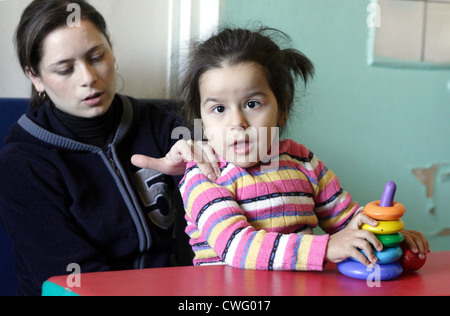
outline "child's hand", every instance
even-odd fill
[[[216,177],[220,176],[220,170],[213,150],[207,143],[181,140],[174,145],[166,156],[158,159],[141,155],[134,155],[131,160],[134,165],[141,168],[152,169],[168,175],[183,175],[186,167],[186,163],[195,160],[205,176],[209,178],[211,181],[215,181]]]
[[[378,222],[370,218],[361,212],[352,220],[346,228],[330,236],[326,255],[326,259],[334,263],[338,263],[352,257],[367,266],[377,263],[378,260],[373,252],[371,244],[380,252],[383,248],[382,244],[373,233],[360,229],[363,224],[367,224],[376,227]],[[358,250],[363,249],[367,257]]]
[[[405,238],[405,242],[411,250],[413,253],[418,254],[418,255],[420,259],[424,259],[426,255],[426,254],[430,252],[430,247],[428,241],[423,235],[422,233],[414,231],[407,230],[403,230],[402,233],[403,234]]]

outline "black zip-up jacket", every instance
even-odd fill
[[[69,265],[75,263],[81,267],[81,272],[92,272],[169,266],[174,250],[174,232],[175,212],[171,204],[171,194],[177,193],[175,179],[151,170],[140,170],[131,164],[130,160],[133,154],[142,154],[157,158],[164,157],[177,140],[171,138],[172,130],[180,125],[177,119],[162,108],[151,104],[144,105],[129,97],[116,95],[112,106],[123,106],[122,117],[111,143],[104,149],[75,141],[75,137],[56,117],[50,105],[46,104],[35,111],[29,111],[13,127],[0,154],[0,222],[12,240],[16,259],[16,273],[19,283],[19,295],[40,295],[43,282],[52,276],[70,274]]]

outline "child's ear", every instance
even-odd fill
[[[278,120],[278,127],[284,127],[286,125],[287,121],[287,114],[285,113],[280,113]]]

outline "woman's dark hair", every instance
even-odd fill
[[[244,29],[234,29],[226,28],[202,43],[194,44],[193,52],[190,56],[188,67],[179,88],[178,94],[182,113],[190,124],[200,117],[200,101],[199,80],[204,73],[215,68],[221,68],[227,65],[235,65],[245,62],[254,62],[262,66],[265,70],[268,82],[277,100],[279,108],[281,114],[287,117],[293,105],[296,85],[296,79],[300,76],[306,84],[314,74],[314,67],[311,61],[302,53],[295,49],[281,49],[275,42],[275,37],[280,36],[290,40],[286,34],[278,30],[270,28],[261,28],[255,31]]]
[[[60,27],[67,25],[73,11],[69,9],[69,4],[75,4],[79,6],[81,19],[90,20],[109,41],[106,22],[101,14],[92,6],[84,0],[34,0],[28,6],[23,13],[15,34],[15,43],[19,61],[24,72],[28,69],[35,76],[40,76],[39,68],[39,64],[43,56],[43,43],[45,39],[51,32]],[[46,102],[46,98],[41,98],[32,84],[31,105],[31,109],[36,109]]]

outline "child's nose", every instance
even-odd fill
[[[231,120],[231,124],[230,124],[232,128],[243,128],[245,131],[249,126],[249,125],[245,116],[240,110],[233,111],[233,112]]]

